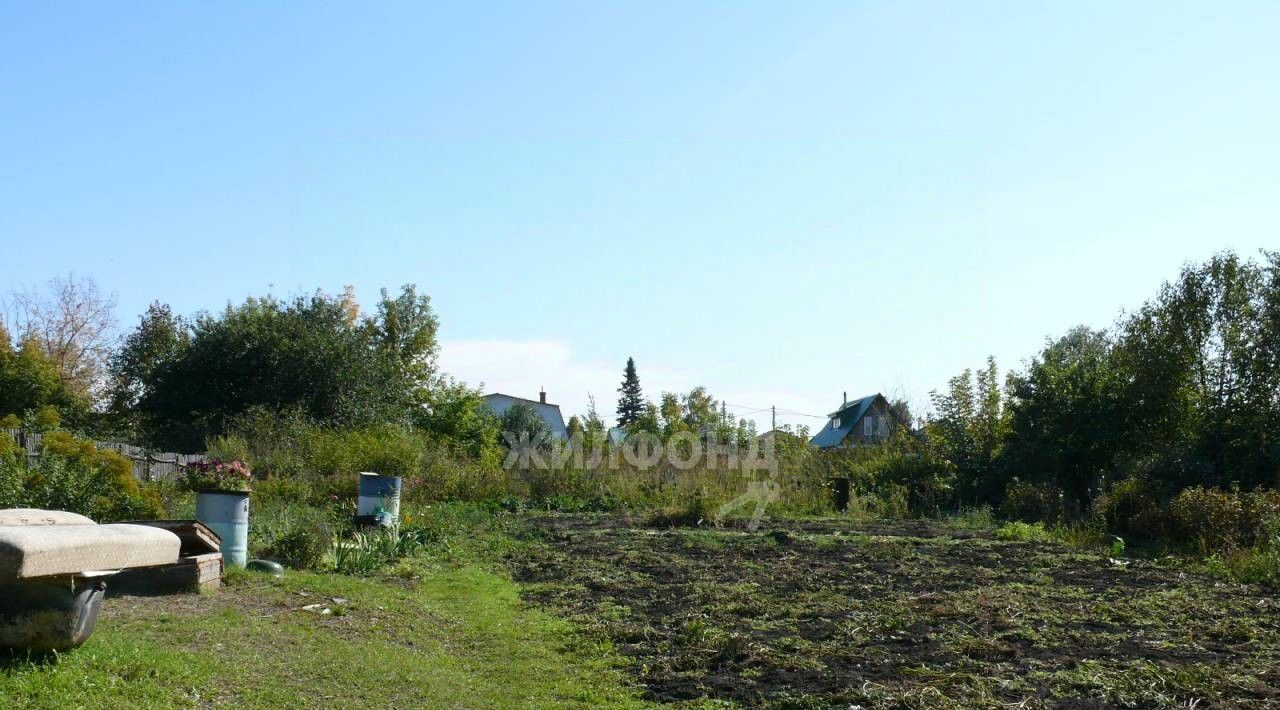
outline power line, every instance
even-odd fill
[[[830,417],[823,415],[816,415],[787,409],[780,407],[776,407],[776,413],[785,414],[821,419],[826,419]],[[740,413],[744,415],[769,410],[774,408],[770,406],[757,408],[753,408],[746,405],[740,405],[724,402],[727,407],[737,409],[750,409],[751,411]]]
[[[737,415],[743,416],[770,410],[772,407],[766,406],[767,407],[751,408],[747,411],[739,411]],[[725,404],[727,408],[738,410],[749,409],[744,405],[736,405],[726,402]]]
[[[780,408],[777,410],[781,413],[785,413],[797,416],[801,416],[815,418],[824,419],[829,418],[825,415],[819,415]]]

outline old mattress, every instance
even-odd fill
[[[180,549],[180,540],[174,533],[158,528],[124,524],[95,525],[91,524],[37,524],[0,526],[0,581],[66,575],[78,575],[91,571],[171,564],[177,561]]]
[[[95,521],[83,515],[72,512],[25,508],[0,509],[0,526],[28,525],[96,525]]]

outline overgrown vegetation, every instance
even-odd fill
[[[1024,371],[1009,373],[1002,390],[993,360],[977,373],[964,372],[933,398],[935,411],[921,423],[922,436],[912,450],[913,470],[929,473],[906,484],[911,514],[990,504],[1007,518],[1078,531],[1108,532],[1228,559],[1267,560],[1268,530],[1277,514],[1275,489],[1280,479],[1280,281],[1280,253],[1264,252],[1259,263],[1225,252],[1202,264],[1188,266],[1154,298],[1106,332],[1079,327],[1049,343]],[[878,471],[902,456],[892,446],[862,456],[859,472]],[[889,480],[885,475],[854,477],[862,491],[885,490]]]
[[[132,463],[118,453],[98,449],[92,442],[77,438],[64,431],[53,431],[44,435],[42,456],[31,458],[13,448],[0,449],[0,508],[39,508],[80,512],[96,519],[119,520],[155,518],[163,514],[163,504],[156,490],[142,487],[133,475]],[[13,442],[8,436],[2,436],[5,441]]]
[[[266,297],[186,319],[155,303],[111,357],[104,357],[99,340],[76,342],[72,324],[92,320],[95,335],[102,331],[104,296],[87,312],[64,298],[66,293],[97,294],[96,286],[58,283],[44,302],[34,297],[18,333],[0,336],[0,411],[8,424],[45,432],[65,426],[89,438],[113,434],[250,463],[258,477],[255,501],[321,508],[354,497],[355,473],[366,469],[405,477],[407,496],[415,502],[520,500],[516,508],[646,510],[696,522],[738,496],[765,473],[716,464],[638,466],[621,457],[596,406],[567,424],[582,446],[563,454],[543,439],[538,451],[554,464],[504,468],[503,422],[489,414],[478,393],[439,374],[435,361],[437,326],[428,298],[409,285],[363,312],[350,291],[282,300]],[[1265,251],[1257,262],[1226,253],[1189,267],[1147,303],[1106,331],[1077,328],[1050,342],[1025,368],[1002,377],[995,361],[957,376],[932,397],[932,412],[877,447],[814,451],[805,429],[774,431],[770,515],[831,513],[830,479],[850,480],[850,517],[938,517],[984,506],[1006,520],[1041,524],[1061,537],[1097,541],[1115,534],[1134,543],[1227,559],[1267,560],[1280,467],[1280,254]],[[62,504],[107,517],[155,514],[171,493],[114,480],[119,461],[55,450],[46,461],[28,461],[0,441],[8,499]],[[617,410],[626,435],[646,435],[686,452],[692,443],[745,445],[756,440],[751,423],[734,419],[704,387],[646,400],[634,360],[627,361]],[[512,408],[505,427],[538,440],[547,430],[531,410]],[[295,533],[276,536],[301,561],[315,558]],[[907,420],[905,403],[893,404]]]

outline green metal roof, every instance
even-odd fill
[[[845,404],[830,416],[839,417],[840,427],[833,427],[834,422],[831,420],[811,439],[810,444],[820,448],[830,448],[840,445],[866,413],[877,398],[882,396],[878,393]]]

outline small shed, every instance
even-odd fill
[[[216,589],[220,587],[223,571],[220,537],[198,520],[150,520],[146,521],[131,521],[131,524],[162,528],[177,535],[181,543],[178,561],[173,564],[124,570],[113,577],[108,593],[118,593],[144,595],[166,594]]]

